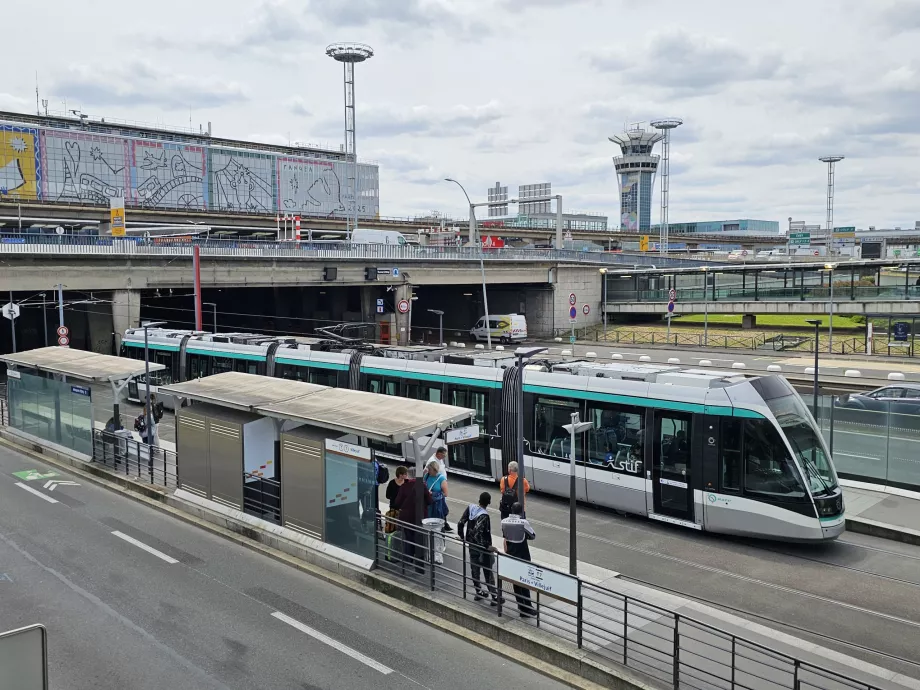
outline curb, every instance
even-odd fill
[[[865,518],[845,518],[845,526],[847,531],[853,532],[900,542],[913,545],[920,545],[920,531],[904,527],[896,528],[888,524]]]
[[[175,498],[165,490],[139,484],[93,464],[59,451],[35,445],[5,430],[0,430],[0,445],[71,472],[96,485],[157,510],[334,585],[350,591],[512,661],[521,664],[570,687],[588,690],[611,688],[615,690],[658,690],[656,686],[627,669],[610,668],[587,658],[587,651],[512,622],[506,625],[476,612],[467,610],[440,594],[407,588],[396,580],[359,570],[341,562],[219,514],[210,512]]]

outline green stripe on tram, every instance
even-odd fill
[[[265,355],[255,355],[251,354],[230,352],[192,349],[194,348],[188,348],[186,353],[217,358],[225,358],[238,359],[262,362],[266,361]]]
[[[179,346],[150,343],[148,346],[149,349],[177,352],[180,350]],[[141,349],[144,349],[145,346],[143,342],[133,342],[125,340],[123,343],[126,347],[133,347]]]
[[[525,392],[556,396],[564,396],[578,399],[625,404],[669,410],[713,415],[755,418],[764,418],[761,414],[754,411],[724,406],[718,406],[624,395],[529,385],[524,386]]]
[[[409,378],[417,380],[449,383],[491,388],[500,389],[502,385],[501,381],[494,381],[436,374],[397,370],[381,369],[369,367],[362,367],[362,372],[371,375],[380,375],[395,378]]]
[[[348,366],[335,363],[295,359],[291,359],[280,357],[276,357],[275,364],[282,364],[307,368],[317,368],[344,371],[348,371]]]

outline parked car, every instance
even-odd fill
[[[891,411],[903,414],[920,414],[920,384],[904,382],[885,386],[871,391],[845,394],[838,396],[835,406],[849,409],[885,412]]]

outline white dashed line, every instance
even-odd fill
[[[392,669],[363,654],[312,628],[280,612],[275,612],[270,614],[277,619],[291,626],[307,635],[376,670],[382,674],[388,675],[394,672]]]
[[[127,542],[132,544],[141,549],[171,564],[179,563],[179,561],[143,543],[119,531],[113,531],[112,534],[117,537]]]
[[[42,492],[22,483],[18,482],[15,485],[21,488],[32,494],[37,496],[50,503],[58,503],[58,501]]]

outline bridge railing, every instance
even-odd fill
[[[129,237],[22,234],[2,234],[0,238],[0,254],[49,255],[174,256],[191,256],[194,246],[199,246],[202,256],[225,257],[281,258],[408,261],[414,260],[456,262],[474,261],[499,262],[560,262],[634,266],[641,257],[598,251],[582,251],[559,249],[480,248],[474,247],[443,247],[385,244],[355,244],[343,242],[286,242],[228,239],[200,239],[188,237]],[[655,257],[656,264],[669,267],[695,267],[705,262],[685,259]]]
[[[743,287],[738,286],[703,290],[702,285],[698,288],[679,288],[679,298],[680,302],[701,302],[778,301],[829,301],[831,297],[830,287],[805,285],[794,287]],[[899,284],[876,286],[834,286],[834,302],[855,301],[881,301],[907,299],[920,299],[920,286]],[[608,295],[607,302],[611,304],[636,302],[665,303],[669,302],[669,289],[629,291],[620,290],[613,295]]]

